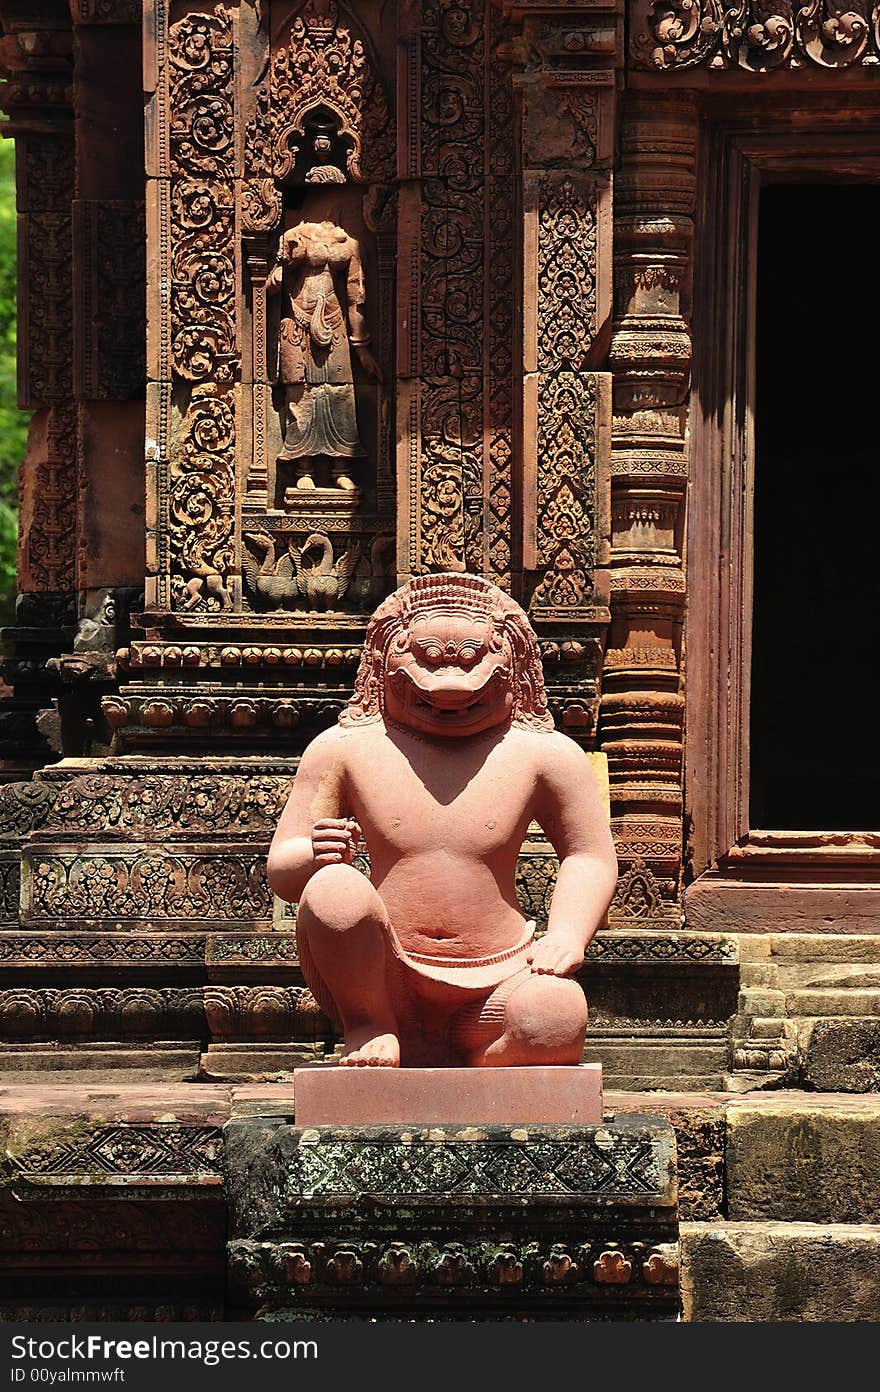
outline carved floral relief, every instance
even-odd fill
[[[176,608],[215,611],[232,608],[230,580],[234,569],[235,427],[233,384],[236,372],[234,220],[234,83],[232,23],[229,11],[218,5],[212,14],[192,14],[172,25],[169,34],[171,127],[171,283],[172,369],[191,388],[180,439],[171,455],[168,502],[172,596]]]
[[[712,0],[653,0],[633,31],[632,56],[636,67],[661,69],[734,68],[757,73],[783,67],[815,67],[836,69],[880,63],[880,6],[859,0],[778,0],[766,5],[757,0],[739,0],[731,5]]]

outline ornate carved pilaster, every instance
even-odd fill
[[[515,279],[513,250],[516,186],[513,89],[506,52],[511,32],[498,7],[487,0],[435,0],[427,5],[406,4],[400,37],[406,58],[399,88],[406,98],[406,117],[398,160],[400,199],[398,386],[398,569],[402,576],[425,570],[467,570],[486,575],[509,590],[520,559],[512,551],[514,370],[513,355]]]
[[[611,921],[677,921],[682,835],[682,728],[684,708],[680,662],[684,602],[683,531],[687,466],[686,443],[690,362],[689,309],[695,184],[696,108],[690,95],[641,97],[626,96],[621,125],[621,163],[615,193],[615,322],[609,361],[615,376],[612,460],[611,636],[604,666],[601,711],[602,746],[608,754],[613,819],[622,871]]]
[[[279,739],[296,748],[335,716],[348,693],[365,616],[393,583],[394,308],[396,232],[393,14],[382,18],[327,0],[301,0],[298,4],[200,6],[185,0],[151,0],[146,7],[148,315],[146,619],[125,657],[132,680],[104,708],[118,749],[199,744],[260,748]],[[296,408],[305,420],[321,383],[307,381],[308,347],[280,346],[293,331],[294,269],[277,262],[280,237],[324,221],[329,220],[357,246],[365,303],[348,303],[349,284],[334,261],[347,337],[348,377],[366,456],[353,462],[354,488],[347,489],[319,450],[313,487],[296,488],[296,461],[283,447]],[[316,120],[334,131],[325,163],[315,163]],[[332,400],[339,404],[344,385],[334,379]],[[364,356],[376,359],[377,378],[364,365]]]
[[[613,2],[597,6],[559,5],[528,0],[510,7],[521,28],[512,51],[519,70],[515,79],[521,116],[522,202],[522,327],[521,405],[523,462],[522,513],[524,587],[532,619],[541,638],[551,704],[559,724],[572,736],[592,746],[595,738],[601,659],[607,622],[611,384],[604,366],[611,312],[612,262],[612,189],[617,69],[622,61],[621,15]]]
[[[267,357],[267,297],[266,284],[270,270],[268,239],[266,235],[254,234],[246,248],[246,262],[251,294],[251,326],[250,363],[253,379],[253,415],[251,465],[247,481],[247,490],[255,503],[262,502],[266,506],[268,479],[266,456],[268,417],[272,407]]]

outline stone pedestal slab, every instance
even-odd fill
[[[229,1246],[231,1312],[275,1317],[392,1318],[646,1319],[674,1317],[678,1310],[677,1191],[674,1133],[660,1118],[630,1115],[602,1125],[289,1126],[276,1116],[233,1119],[226,1128],[226,1167],[232,1239]]]
[[[602,1121],[602,1065],[498,1068],[367,1069],[319,1065],[294,1071],[294,1092],[297,1122],[300,1126],[378,1124],[480,1123],[484,1124],[597,1123]]]

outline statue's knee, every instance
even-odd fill
[[[308,925],[317,924],[329,930],[343,933],[364,920],[377,917],[377,896],[367,878],[352,867],[344,864],[332,864],[320,868],[309,880],[300,898],[297,912],[299,920]]]
[[[571,979],[536,974],[527,978],[508,998],[505,1013],[505,1034],[532,1047],[539,1053],[564,1054],[560,1061],[578,1060],[582,1051],[587,1022],[587,1002],[581,987]]]

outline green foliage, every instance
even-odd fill
[[[0,139],[0,625],[12,622],[16,589],[17,485],[18,466],[25,453],[29,415],[18,410],[16,392],[16,214],[14,141]]]

